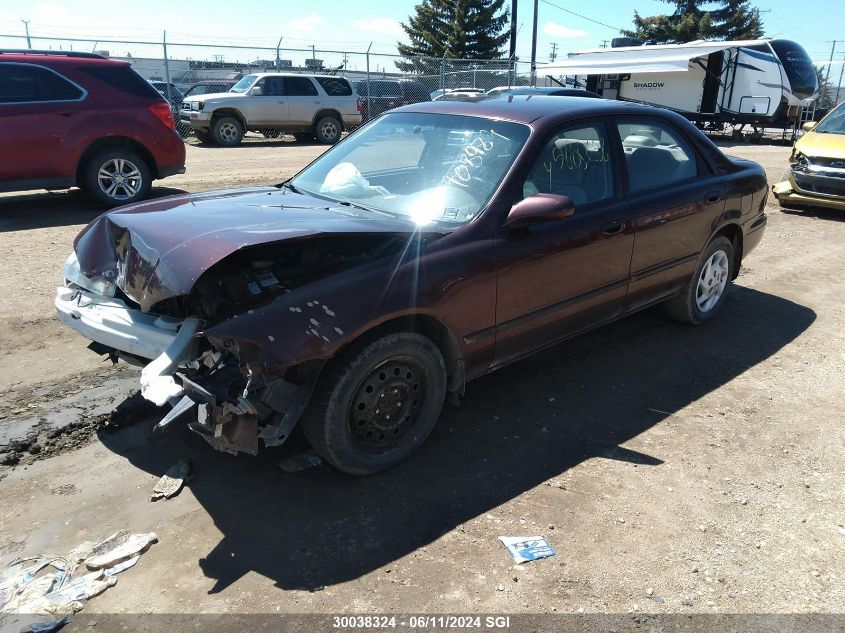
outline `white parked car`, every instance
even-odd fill
[[[302,140],[314,138],[325,144],[336,144],[344,130],[362,123],[358,96],[347,78],[325,75],[312,75],[289,73],[257,73],[245,76],[226,92],[188,97],[182,103],[179,115],[180,122],[191,126],[200,142],[213,142],[222,146],[234,146],[240,143],[246,131],[257,131],[269,136],[290,133]]]

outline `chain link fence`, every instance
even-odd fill
[[[509,59],[477,60],[401,56],[367,51],[345,51],[316,48],[297,48],[249,46],[171,41],[165,35],[160,42],[79,37],[72,38],[28,36],[0,33],[0,47],[91,52],[130,62],[135,70],[155,85],[175,104],[187,93],[202,88],[197,84],[229,85],[248,74],[259,72],[285,72],[331,74],[347,77],[353,84],[362,98],[379,99],[403,97],[401,82],[415,82],[414,101],[422,100],[423,90],[431,98],[449,98],[449,93],[457,93],[454,98],[468,98],[495,89],[532,85],[531,64]],[[563,77],[537,76],[535,85],[554,85],[567,83]]]

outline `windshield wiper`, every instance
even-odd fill
[[[296,194],[301,194],[302,192],[296,187],[292,184],[290,180],[283,182],[277,186],[280,188],[286,188]]]
[[[337,201],[337,204],[344,206],[355,208],[365,211],[375,213],[380,213],[389,217],[394,218],[398,218],[399,216],[395,214],[379,209],[362,205],[358,203],[354,203],[347,200],[343,200],[341,201]]]

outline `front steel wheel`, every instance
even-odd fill
[[[331,362],[324,370],[312,400],[302,422],[305,435],[320,456],[339,470],[356,475],[375,473],[399,463],[420,447],[432,430],[441,412],[446,392],[446,373],[444,360],[437,346],[430,339],[415,333],[401,332],[354,345]]]

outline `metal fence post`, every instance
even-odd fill
[[[371,116],[371,102],[370,95],[371,97],[370,74],[370,50],[373,42],[371,42],[366,52],[366,71],[367,93],[367,117],[370,118]]]
[[[445,55],[440,62],[440,67],[439,88],[445,91]]]
[[[172,105],[172,101],[173,96],[171,92],[171,81],[169,69],[168,55],[167,51],[166,36],[166,31],[164,31],[162,44],[163,44],[164,63],[166,86],[166,90],[167,98],[168,102]]]

